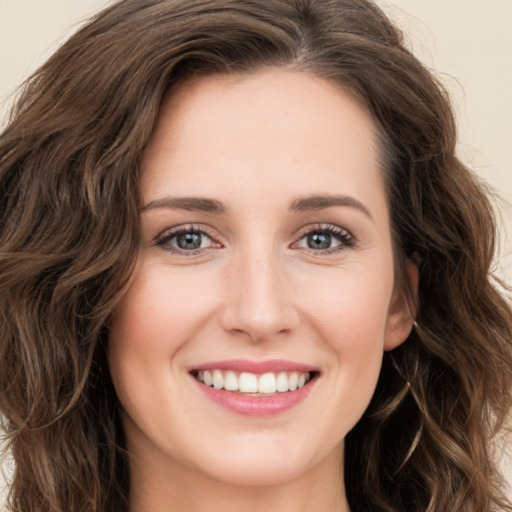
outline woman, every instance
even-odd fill
[[[481,185],[455,156],[456,127],[444,90],[403,46],[400,33],[373,3],[361,0],[184,1],[124,0],[105,10],[61,47],[30,81],[0,142],[1,224],[1,403],[15,467],[9,506],[16,511],[320,510],[331,511],[487,511],[511,509],[502,495],[490,443],[510,411],[512,371],[512,314],[489,273],[496,229],[492,207]]]

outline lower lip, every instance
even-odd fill
[[[290,391],[270,396],[263,396],[257,397],[240,394],[220,389],[215,389],[198,381],[192,377],[203,393],[212,401],[238,414],[248,416],[261,416],[276,415],[289,409],[301,402],[305,399],[316,382],[316,378],[310,381],[303,387],[294,391]]]

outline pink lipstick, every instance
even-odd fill
[[[318,369],[312,366],[285,360],[254,361],[246,360],[228,360],[211,362],[194,367],[189,373],[195,380],[201,391],[210,399],[216,403],[238,414],[256,416],[264,416],[280,413],[296,405],[307,397],[319,375]]]

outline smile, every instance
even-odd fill
[[[292,362],[279,360],[260,362],[256,362],[244,360],[231,360],[203,365],[189,371],[200,390],[210,401],[233,413],[245,416],[262,416],[275,415],[283,412],[304,401],[318,380],[320,373],[317,369],[310,366]]]
[[[284,393],[303,388],[311,379],[315,372],[301,372],[297,371],[285,372],[269,372],[259,375],[255,373],[245,372],[238,372],[231,370],[212,369],[214,370],[197,371],[193,374],[196,379],[206,385],[215,389],[223,389],[227,391],[250,395],[251,396],[266,396],[278,393]]]

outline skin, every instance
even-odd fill
[[[114,384],[122,406],[131,466],[131,511],[257,511],[347,511],[342,470],[344,437],[365,411],[375,389],[384,350],[391,350],[407,339],[412,323],[407,307],[394,286],[393,255],[388,209],[381,174],[375,126],[369,116],[351,97],[332,84],[307,73],[270,69],[243,76],[215,76],[182,85],[165,99],[153,137],[143,155],[141,185],[144,207],[141,213],[142,246],[139,264],[132,285],[115,311],[108,354]],[[305,399],[285,412],[264,417],[244,416],[225,409],[206,397],[188,371],[196,365],[226,359],[282,359],[314,365],[321,373]],[[208,198],[223,204],[223,213],[175,207],[168,198]],[[204,230],[198,251],[179,250],[172,229]],[[299,198],[344,196],[339,204],[310,209],[290,208]],[[312,247],[307,234],[323,234],[326,227],[337,230],[327,250]],[[414,268],[408,272],[414,282]]]

